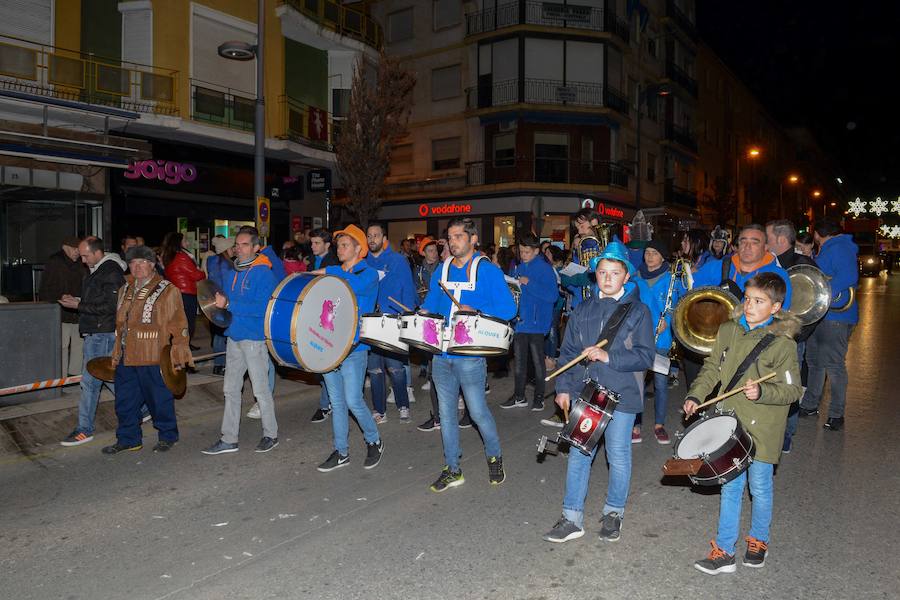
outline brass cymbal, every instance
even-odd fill
[[[186,391],[187,379],[186,367],[181,369],[176,370],[173,366],[171,360],[171,345],[166,345],[161,351],[159,365],[161,375],[166,386],[172,393],[176,399],[183,397]]]
[[[211,323],[221,328],[226,328],[230,325],[232,318],[232,314],[228,310],[216,307],[215,303],[216,293],[226,295],[222,289],[214,282],[207,278],[197,283],[197,293],[198,305],[205,316],[209,319]]]
[[[101,356],[89,360],[86,366],[88,372],[97,379],[107,382],[113,382],[115,377],[115,369],[112,365],[111,356]]]

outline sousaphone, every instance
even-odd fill
[[[674,316],[673,332],[677,340],[688,350],[701,356],[707,356],[711,353],[720,325],[729,320],[733,311],[740,303],[734,294],[718,286],[702,286],[689,291],[676,305]]]
[[[792,295],[790,312],[799,319],[802,325],[809,325],[818,321],[827,313],[832,301],[832,291],[829,279],[822,271],[813,265],[803,264],[797,264],[787,269],[792,290]]]

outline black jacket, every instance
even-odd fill
[[[65,294],[77,297],[81,292],[82,282],[88,271],[80,258],[76,261],[71,261],[62,249],[56,253],[50,256],[45,264],[39,291],[39,299],[43,302],[56,302]],[[79,318],[77,310],[61,307],[61,322],[66,323],[79,323]]]
[[[118,291],[125,283],[123,264],[116,254],[108,253],[98,264],[94,270],[84,280],[81,293],[81,299],[78,307],[79,321],[79,330],[82,335],[101,333],[111,333],[115,331]]]
[[[794,248],[789,248],[786,252],[777,256],[777,260],[783,269],[787,270],[791,267],[797,265],[804,264],[813,266],[817,266],[813,259],[804,255],[795,252]],[[802,327],[795,338],[797,342],[802,342],[809,338],[819,322],[816,322]]]

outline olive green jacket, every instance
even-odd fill
[[[725,411],[733,411],[755,443],[755,460],[775,464],[779,463],[789,405],[800,398],[802,392],[795,337],[800,328],[799,320],[781,311],[769,325],[748,331],[739,322],[743,308],[739,305],[732,315],[732,319],[720,326],[712,351],[690,389],[686,397],[699,403],[711,393],[717,383],[721,382],[720,392],[723,392],[742,362],[767,332],[778,336],[760,355],[741,378],[741,383],[775,372],[777,376],[760,384],[762,396],[756,401],[750,401],[743,392],[719,402],[718,407]]]

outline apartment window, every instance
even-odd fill
[[[440,68],[432,70],[432,100],[436,101],[456,97],[461,94],[461,69],[460,65],[454,65],[449,67]]]
[[[652,153],[647,153],[647,181],[652,183],[655,182],[657,156]]]
[[[351,94],[351,89],[332,89],[332,112],[334,117],[346,117],[349,111],[349,107]]]
[[[461,21],[461,0],[433,0],[433,30],[437,31],[458,25]]]
[[[460,167],[460,149],[461,145],[459,137],[434,140],[432,142],[432,170],[436,171],[440,170],[455,169]]]
[[[394,43],[412,39],[414,34],[413,8],[412,7],[389,14],[387,19],[388,25],[388,30],[387,35],[389,43]]]
[[[536,132],[534,136],[535,182],[550,182],[565,183],[568,178],[568,153],[569,145],[568,134],[551,132]]]
[[[493,163],[494,167],[505,167],[514,166],[515,162],[515,133],[510,132],[493,135]]]
[[[397,145],[393,150],[391,155],[390,176],[397,176],[410,175],[414,173],[413,152],[413,144]]]
[[[629,102],[636,111],[639,107],[639,93],[638,84],[636,80],[630,77],[628,79],[628,90]]]
[[[648,39],[647,47],[648,55],[653,58],[657,58],[657,41],[653,36]]]
[[[637,160],[637,150],[635,146],[628,144],[626,147],[626,161],[628,166],[631,170],[631,174],[634,175],[634,171]]]

